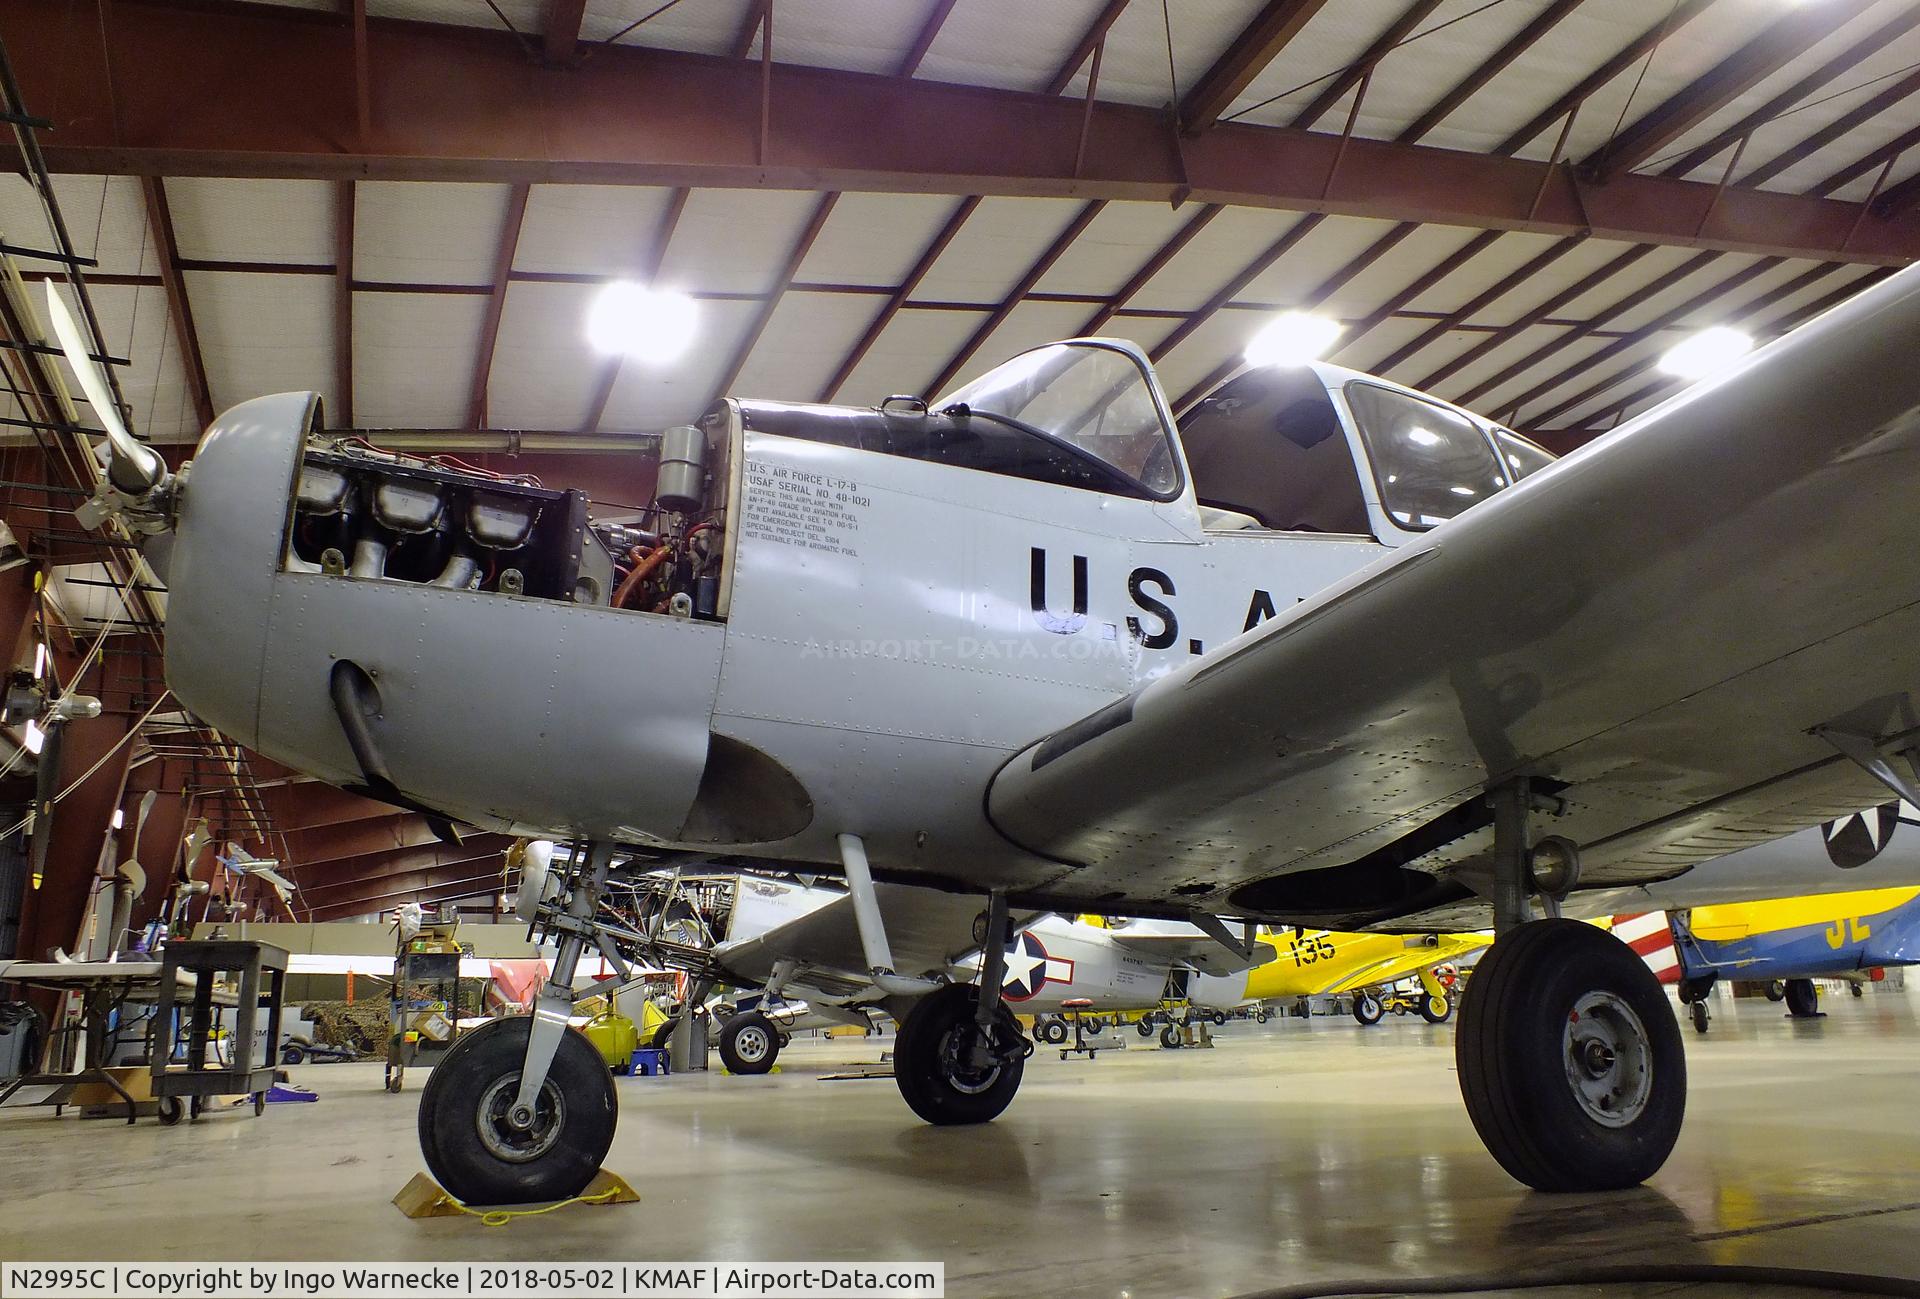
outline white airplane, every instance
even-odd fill
[[[583,1187],[613,1140],[615,1095],[595,1052],[565,1028],[579,953],[620,943],[594,917],[617,844],[844,873],[865,966],[901,1023],[895,1073],[908,1106],[934,1124],[984,1122],[1011,1102],[1030,1048],[1003,998],[1005,936],[1013,909],[1188,919],[1245,951],[1256,921],[1321,928],[1498,932],[1460,1012],[1457,1063],[1471,1120],[1505,1169],[1542,1190],[1630,1186],[1661,1167],[1683,1122],[1686,1067],[1674,1018],[1646,966],[1609,934],[1551,914],[1570,893],[1672,880],[1703,860],[1919,791],[1911,769],[1920,668],[1920,573],[1909,531],[1920,460],[1920,270],[1883,282],[1559,463],[1508,430],[1406,388],[1329,365],[1244,370],[1176,425],[1146,356],[1129,342],[1083,338],[1030,350],[933,403],[899,397],[867,410],[724,399],[698,425],[665,435],[654,509],[626,522],[588,519],[585,496],[330,439],[313,393],[262,396],[218,417],[179,476],[124,431],[69,317],[61,341],[113,444],[106,478],[82,519],[167,537],[167,680],[183,704],[233,738],[294,769],[453,821],[584,844],[540,921],[560,954],[537,1013],[469,1035],[423,1091],[420,1124],[428,1167],[469,1203],[556,1199]],[[977,900],[988,959],[977,987],[899,973],[874,878],[928,884]]]
[[[759,1001],[719,1020],[718,1045],[724,1064],[737,1075],[770,1071],[791,1030],[823,1024],[868,1025],[898,1000],[871,979],[849,891],[809,880],[744,873],[715,880],[706,906],[683,906],[681,876],[647,876],[648,915],[665,915],[664,942],[629,944],[654,968],[685,969],[700,987],[725,986],[759,994]],[[1080,1002],[1089,1013],[1158,1009],[1176,971],[1227,977],[1274,958],[1275,948],[1263,940],[1248,953],[1233,952],[1190,923],[1158,921],[1097,925],[1075,918],[1041,914],[1014,914],[1014,934],[1005,947],[1001,1002],[1016,1013],[1051,1017]],[[977,899],[925,888],[879,883],[874,889],[897,973],[938,983],[975,982],[981,970]],[[521,871],[516,911],[531,920],[552,876],[556,845],[536,840],[516,855]],[[644,933],[651,926],[644,918],[628,927]]]

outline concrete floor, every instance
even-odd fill
[[[1824,998],[1827,1019],[1790,1023],[1773,1004],[1716,998],[1712,1035],[1686,1033],[1693,1084],[1688,1124],[1674,1158],[1648,1188],[1610,1195],[1549,1198],[1510,1182],[1480,1146],[1456,1094],[1451,1027],[1395,1018],[1368,1030],[1345,1018],[1229,1025],[1212,1051],[1165,1052],[1129,1035],[1129,1049],[1089,1062],[1036,1053],[1017,1101],[985,1128],[935,1130],[913,1120],[888,1079],[819,1081],[822,1073],[877,1065],[881,1040],[797,1041],[776,1076],[619,1079],[624,1115],[609,1164],[641,1189],[640,1205],[576,1208],[492,1230],[471,1219],[405,1220],[387,1201],[421,1165],[413,1132],[419,1079],[400,1097],[382,1093],[378,1065],[307,1065],[292,1072],[321,1102],[217,1115],[194,1127],[55,1119],[47,1109],[0,1113],[0,1259],[945,1260],[949,1295],[1221,1295],[1322,1279],[1446,1274],[1593,1261],[1743,1262],[1920,1276],[1920,998],[1887,993]]]

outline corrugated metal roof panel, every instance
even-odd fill
[[[354,423],[363,428],[457,428],[464,424],[487,300],[483,295],[364,293],[354,295]]]
[[[539,272],[588,274],[611,279],[634,275],[649,256],[673,191],[662,188],[619,186],[541,184],[531,187],[513,262],[514,270]]]
[[[288,391],[317,390],[330,405],[333,400],[334,352],[332,335],[334,278],[330,276],[189,271],[184,277],[216,410],[256,396]]]
[[[329,266],[334,260],[332,190],[326,181],[178,177],[165,180],[165,191],[180,256],[187,260],[294,263]]]
[[[776,400],[811,402],[820,399],[820,387],[828,380],[880,309],[883,299],[865,295],[789,292],[782,298],[733,389],[733,395]]]
[[[903,281],[962,201],[949,196],[859,193],[842,194],[799,269],[799,282],[895,286]]]
[[[355,244],[355,279],[391,283],[484,285],[492,282],[508,208],[509,186],[498,184],[361,181],[356,187]]]

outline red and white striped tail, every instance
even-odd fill
[[[1662,911],[1613,917],[1612,932],[1641,956],[1662,983],[1677,983],[1681,975],[1680,957],[1675,946],[1667,913]]]

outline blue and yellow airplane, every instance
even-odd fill
[[[1705,1033],[1708,1021],[1706,998],[1719,978],[1768,984],[1795,1017],[1818,1014],[1815,978],[1850,978],[1859,981],[1878,968],[1920,964],[1920,888],[1903,887],[1701,907],[1669,913],[1676,962],[1670,968],[1682,1002],[1688,1003],[1694,1027]]]

